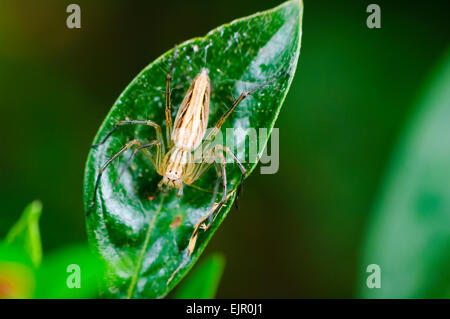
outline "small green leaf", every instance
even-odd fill
[[[5,239],[5,243],[8,245],[12,245],[23,248],[28,254],[35,267],[40,265],[42,258],[42,250],[39,227],[39,220],[42,210],[42,205],[40,201],[34,201],[26,207],[19,220],[10,230]]]
[[[225,258],[222,254],[216,253],[209,257],[200,264],[194,268],[181,284],[173,298],[180,299],[211,299],[215,297],[225,266]]]
[[[222,222],[230,209],[241,174],[237,165],[230,163],[226,166],[230,197],[208,230],[200,232],[194,253],[189,256],[187,246],[195,225],[209,210],[216,178],[213,168],[196,183],[195,187],[185,186],[183,197],[178,199],[174,191],[167,194],[157,193],[157,184],[161,179],[148,160],[139,152],[116,186],[115,181],[131,153],[127,152],[103,173],[96,200],[97,204],[87,219],[89,241],[108,265],[105,281],[108,288],[104,295],[121,298],[162,298],[182,279],[202,253],[211,237]],[[204,68],[208,68],[212,86],[210,111],[208,128],[213,125],[240,94],[265,82],[277,78],[271,84],[257,91],[241,103],[222,128],[222,133],[226,137],[226,128],[241,128],[234,135],[235,148],[248,150],[245,136],[249,128],[265,128],[271,132],[291,83],[299,56],[301,32],[302,4],[300,0],[292,0],[270,10],[237,20],[213,30],[204,37],[190,40],[179,45],[172,86],[173,118],[193,78]],[[174,58],[172,49],[146,67],[131,83],[119,97],[97,133],[94,144],[100,142],[118,121],[127,119],[156,121],[165,131],[164,104],[165,79]],[[86,167],[84,185],[84,204],[87,212],[93,196],[96,177],[104,163],[128,141],[135,139],[149,143],[155,138],[154,129],[146,127],[120,127],[107,142],[89,152]],[[258,154],[260,157],[269,137],[260,139]],[[256,163],[245,163],[246,168],[249,173],[256,167]],[[275,78],[286,70],[286,75]]]
[[[365,247],[361,270],[363,277],[360,283],[360,295],[369,298],[440,298],[447,297],[450,290],[450,279],[448,272],[450,265],[450,115],[450,50],[445,59],[433,75],[416,113],[400,141],[376,205],[373,218],[371,222]],[[381,270],[381,288],[369,289],[366,285],[366,279],[370,274],[365,272],[368,264],[378,264]]]

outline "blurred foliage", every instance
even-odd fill
[[[217,297],[353,297],[361,290],[361,281],[360,252],[364,245],[362,240],[385,168],[400,131],[408,118],[418,90],[425,77],[449,44],[449,2],[444,0],[425,2],[401,0],[395,1],[380,0],[382,28],[378,30],[366,28],[366,8],[370,1],[306,0],[303,25],[302,52],[299,68],[277,123],[280,130],[280,171],[274,175],[258,175],[258,168],[246,182],[238,211],[232,210],[204,253],[221,250],[227,257],[227,266]],[[234,18],[276,6],[281,0],[175,1],[78,0],[82,10],[82,29],[70,30],[65,27],[66,7],[71,1],[61,0],[28,1],[22,0],[1,0],[0,5],[0,103],[3,119],[0,129],[3,150],[0,162],[2,212],[0,216],[0,233],[5,234],[16,219],[14,212],[20,211],[30,198],[39,197],[45,204],[45,213],[41,218],[42,243],[49,250],[86,239],[81,190],[85,160],[93,136],[117,96],[139,71],[161,54],[183,40],[201,35],[213,28]]]
[[[417,109],[397,147],[385,182],[376,204],[375,211],[370,221],[367,241],[364,248],[363,268],[373,262],[381,267],[381,289],[361,289],[362,296],[372,298],[435,298],[450,297],[450,277],[447,272],[450,267],[450,112],[450,50],[448,50],[444,60],[438,66],[429,82]],[[365,278],[360,286],[365,287]]]
[[[214,253],[209,256],[191,270],[184,280],[181,283],[174,295],[174,299],[210,299],[215,297],[225,266],[225,257],[219,253]]]
[[[35,267],[40,265],[42,258],[42,249],[39,228],[39,220],[42,210],[42,203],[38,201],[32,201],[25,209],[20,219],[10,230],[5,239],[5,244],[23,248],[26,251]]]
[[[0,244],[0,299],[9,298],[35,298],[39,299],[54,298],[94,298],[98,295],[97,291],[100,283],[98,280],[103,272],[103,267],[99,260],[89,250],[86,244],[70,245],[49,254],[41,263],[41,250],[38,220],[42,209],[42,204],[37,200],[27,206],[18,222],[13,226],[5,239]],[[71,266],[75,265],[77,270],[73,271]],[[73,277],[77,280],[72,283]]]
[[[0,299],[30,298],[34,296],[34,292],[36,284],[35,273],[35,269],[33,266],[28,254],[22,249],[2,243],[0,243]]]
[[[86,298],[96,298],[98,295],[98,290],[103,284],[101,279],[103,272],[103,266],[95,255],[91,253],[86,244],[73,244],[54,251],[45,258],[44,258],[42,266],[37,273],[37,282],[35,298],[69,298],[73,299]],[[80,287],[76,286],[79,281]],[[76,278],[79,272],[80,277]]]

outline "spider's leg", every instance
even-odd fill
[[[241,192],[243,183],[246,176],[247,171],[243,165],[235,155],[229,147],[222,145],[217,145],[216,144],[215,149],[228,153],[231,156],[238,166],[242,173],[240,182],[236,191],[236,194],[235,205],[238,210],[238,199]]]
[[[219,172],[221,172],[220,167],[219,167],[217,163],[215,163],[217,175],[217,178],[216,183],[213,190],[213,195],[211,201],[210,207],[209,210],[210,210],[214,207],[215,201],[217,197],[218,191],[220,185],[221,179],[221,173],[219,175]]]
[[[226,160],[222,152],[218,153],[220,152],[214,153],[217,154],[221,162],[220,167],[216,165],[218,180],[221,178],[223,187],[222,199],[221,200],[217,205],[218,206],[214,208],[213,212],[209,214],[208,223],[208,224],[205,228],[205,229],[209,228],[214,218],[228,198],[227,195],[227,185],[226,164]]]
[[[208,150],[203,153],[206,154],[202,159],[202,163],[195,163],[195,167],[185,178],[184,183],[189,185],[193,183],[205,174],[215,161],[214,156],[212,150]]]
[[[170,70],[166,77],[166,81],[165,102],[165,107],[166,129],[166,135],[167,145],[170,150],[171,147],[173,142],[171,141],[172,125],[173,125],[171,111],[171,86],[172,78],[176,61],[177,53],[177,48],[175,45],[174,49],[173,58]]]
[[[94,148],[101,145],[105,143],[108,138],[120,127],[124,125],[145,125],[150,126],[155,128],[157,141],[158,140],[160,142],[162,149],[163,153],[165,153],[164,142],[163,135],[162,137],[161,127],[156,123],[152,121],[148,120],[126,120],[122,121],[119,121],[106,135],[98,144],[94,144],[90,147]]]
[[[223,186],[223,191],[222,198],[220,202],[216,204],[213,203],[213,206],[206,215],[204,215],[198,223],[194,226],[194,230],[191,236],[190,241],[188,245],[188,254],[191,255],[194,249],[198,234],[199,231],[202,227],[205,231],[210,227],[215,217],[229,197],[228,198],[227,189],[226,164],[226,160],[222,152],[218,153],[213,153],[219,157],[221,163],[220,167],[216,165],[217,171],[217,175],[221,177],[222,182]],[[207,220],[208,224],[206,226],[204,225]],[[218,187],[219,183],[215,186]]]
[[[119,174],[117,178],[113,187],[114,189],[121,177],[124,173],[126,169],[130,166],[132,161],[134,157],[137,153],[138,152],[142,150],[145,151],[149,151],[149,147],[156,146],[157,151],[156,152],[156,158],[155,160],[150,152],[146,153],[149,157],[156,171],[159,172],[159,167],[161,160],[161,155],[160,142],[156,140],[155,140],[151,142],[151,143],[139,146],[140,147],[135,148],[127,161],[126,165],[124,165]]]
[[[94,188],[93,198],[86,214],[88,216],[95,205],[96,203],[96,196],[102,175],[109,165],[123,153],[134,145],[139,146],[142,144],[137,140],[133,140],[129,142],[124,146],[112,157],[108,160],[106,162],[101,168],[97,176]]]
[[[176,195],[178,198],[181,198],[183,194],[183,189],[184,185],[182,184],[180,188],[178,188]]]

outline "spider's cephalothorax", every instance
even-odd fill
[[[147,144],[135,139],[127,143],[99,169],[95,184],[92,202],[88,209],[87,215],[96,204],[96,194],[100,184],[102,174],[111,163],[127,150],[135,146],[126,166],[119,174],[119,178],[135,155],[141,150],[146,152],[157,172],[162,178],[158,185],[158,189],[166,191],[164,185],[169,189],[177,189],[177,195],[182,196],[183,185],[190,185],[201,177],[215,163],[218,178],[213,194],[211,207],[209,211],[195,226],[188,248],[189,255],[193,252],[199,228],[207,229],[220,209],[229,197],[227,190],[226,160],[224,155],[225,151],[232,157],[239,167],[242,173],[241,184],[247,171],[230,149],[223,145],[213,145],[213,141],[223,124],[243,99],[257,90],[273,82],[285,72],[266,82],[250,90],[243,92],[221,117],[205,138],[205,134],[208,123],[211,84],[207,69],[202,69],[193,81],[178,111],[172,129],[171,102],[171,83],[176,57],[176,52],[175,48],[171,70],[166,78],[165,107],[166,135],[164,139],[160,125],[150,120],[126,120],[118,122],[98,144],[94,144],[93,147],[104,144],[107,139],[120,127],[124,125],[147,125],[153,127],[156,132],[156,139]],[[202,146],[202,162],[193,162],[193,151]],[[215,204],[219,182],[222,182],[223,190],[222,199]],[[240,185],[236,190],[239,195]],[[155,152],[150,151],[154,146]]]

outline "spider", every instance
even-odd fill
[[[175,47],[171,66],[166,78],[165,103],[166,139],[165,142],[160,125],[150,120],[124,120],[117,123],[98,144],[91,145],[94,148],[105,143],[108,138],[120,127],[126,125],[146,125],[154,128],[156,132],[156,139],[147,144],[135,139],[127,143],[101,167],[96,179],[92,201],[87,212],[87,216],[96,204],[96,195],[102,175],[110,164],[128,149],[135,147],[125,167],[127,167],[138,152],[144,150],[149,151],[152,147],[156,148],[156,156],[151,156],[151,161],[157,172],[162,178],[158,185],[159,190],[166,192],[172,189],[176,189],[178,198],[182,196],[184,184],[189,185],[201,178],[211,166],[215,164],[217,175],[217,182],[213,192],[212,206],[209,211],[195,226],[188,248],[189,255],[193,252],[199,228],[206,230],[209,228],[214,218],[230,196],[227,189],[226,159],[223,153],[228,153],[239,167],[242,174],[240,182],[236,191],[236,198],[239,196],[247,171],[235,155],[226,145],[213,145],[213,141],[224,123],[236,108],[247,96],[277,80],[284,72],[270,80],[242,93],[226,111],[217,122],[205,138],[205,134],[207,129],[209,112],[211,84],[208,69],[203,68],[194,79],[183,100],[173,123],[171,113],[171,85],[177,54],[177,48]],[[193,152],[201,146],[203,153],[201,162],[194,162]],[[222,181],[223,189],[222,199],[217,203],[215,202],[220,181]],[[204,224],[208,218],[208,225]],[[167,146],[168,151],[164,152]],[[119,177],[123,172],[119,172]]]

